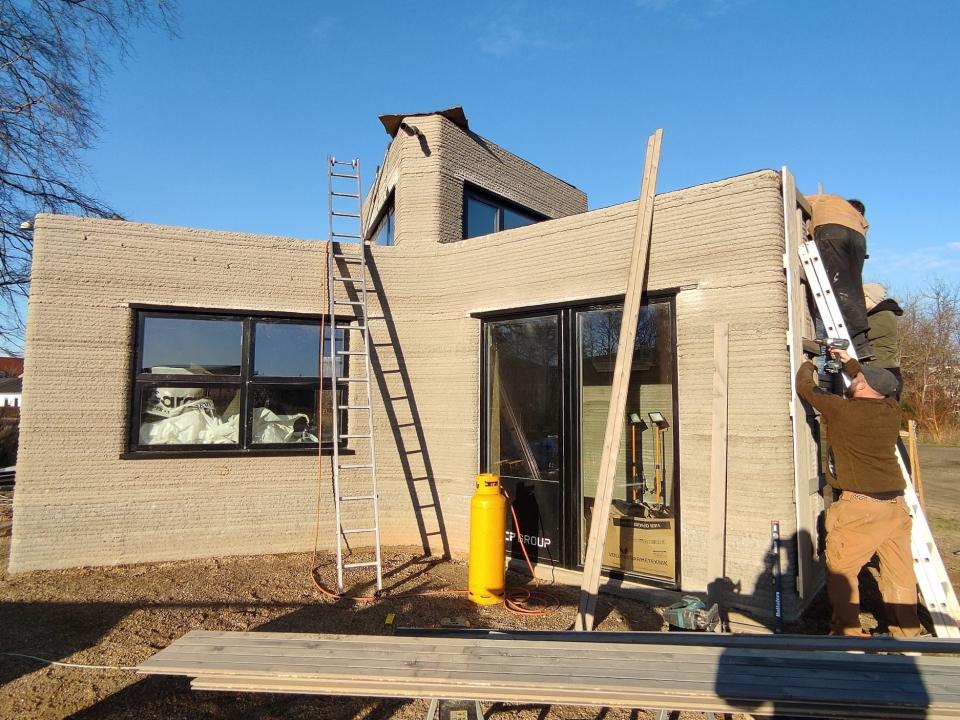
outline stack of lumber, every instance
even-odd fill
[[[836,644],[837,650],[793,649],[789,637],[765,638],[766,644],[698,645],[695,640],[673,642],[667,634],[637,642],[618,642],[602,633],[580,636],[577,641],[516,636],[457,637],[373,636],[192,631],[137,667],[141,674],[191,676],[193,689],[403,698],[437,698],[585,706],[751,713],[755,715],[845,718],[960,718],[960,656],[878,655],[844,651],[850,642]],[[936,645],[906,644],[897,647],[960,651],[960,643],[948,646],[937,640]]]

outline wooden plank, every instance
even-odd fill
[[[506,656],[514,663],[537,673],[546,668],[568,667],[572,676],[601,668],[605,671],[649,674],[650,670],[643,666],[681,666],[692,670],[713,669],[722,658],[724,666],[762,667],[777,675],[784,669],[809,669],[839,677],[849,673],[895,674],[905,671],[922,671],[931,678],[948,676],[960,686],[960,663],[937,659],[905,660],[901,658],[849,658],[845,654],[797,653],[777,654],[738,649],[689,654],[671,653],[664,647],[653,647],[644,652],[627,652],[607,651],[602,654],[590,647],[578,656],[571,656],[565,651],[560,654],[546,654],[540,648],[508,649],[501,647],[474,648],[460,652],[369,649],[361,650],[346,648],[298,649],[214,646],[210,647],[169,647],[163,655],[143,664],[140,669],[146,672],[175,671],[185,663],[212,663],[211,667],[224,663],[267,662],[289,662],[322,668],[331,665],[337,668],[357,666],[370,661],[397,665],[441,663],[450,668],[465,663],[492,663],[499,669]]]
[[[653,657],[640,667],[611,659],[599,665],[575,667],[556,657],[550,663],[534,657],[522,663],[510,656],[511,663],[505,668],[504,656],[480,658],[473,656],[433,660],[416,655],[403,658],[327,659],[322,662],[310,657],[285,658],[215,653],[213,657],[204,656],[178,658],[175,671],[150,674],[177,674],[197,677],[213,675],[307,677],[318,680],[378,677],[384,679],[414,677],[436,681],[475,682],[488,681],[503,685],[605,686],[609,685],[656,688],[679,687],[709,691],[721,674],[730,693],[747,694],[761,690],[764,697],[775,697],[788,685],[793,692],[813,694],[819,699],[850,697],[848,686],[855,685],[859,692],[878,700],[890,691],[904,698],[913,690],[903,683],[918,676],[908,663],[877,669],[837,672],[837,664],[819,667],[812,661],[802,666],[795,664],[757,664],[753,658],[738,657],[736,653],[721,656],[713,663],[699,666],[660,662]],[[955,674],[924,673],[923,686],[925,694],[953,695],[960,703],[960,678]],[[823,690],[823,678],[829,672],[832,690]]]
[[[811,206],[803,194],[795,191],[797,205],[803,212],[807,218],[812,218],[812,208]]]
[[[719,712],[734,713],[747,712],[755,716],[780,716],[845,719],[850,718],[960,718],[960,711],[956,706],[933,703],[926,707],[906,707],[896,704],[859,706],[848,703],[837,704],[797,703],[786,701],[771,701],[763,698],[730,700],[719,697],[704,697],[692,694],[644,693],[629,689],[619,693],[591,689],[589,698],[579,701],[568,689],[552,689],[549,696],[540,688],[467,688],[452,686],[441,692],[435,687],[413,683],[381,683],[376,680],[353,683],[333,683],[321,689],[307,681],[292,679],[254,678],[227,678],[215,680],[204,679],[193,680],[192,687],[197,690],[211,690],[375,697],[398,697],[414,699],[438,697],[493,702],[579,705],[591,707],[614,707],[677,710],[692,712]]]
[[[240,633],[193,631],[139,666],[142,673],[188,675],[196,689],[417,698],[425,697],[474,698],[489,701],[726,711],[842,718],[960,717],[960,657],[914,657],[797,651],[793,637],[710,636],[692,633],[636,633],[659,643],[641,644],[581,640],[585,638],[631,637],[634,633],[539,633],[537,637],[558,636],[562,639],[525,639],[530,633],[505,633],[501,638],[327,635],[286,633]],[[698,640],[774,642],[774,649],[681,646]],[[917,640],[916,645],[958,650],[960,642]],[[831,638],[810,638],[810,643],[840,645]],[[872,641],[864,638],[857,646],[866,649]]]
[[[608,525],[620,444],[625,422],[624,417],[635,341],[643,292],[646,280],[656,183],[662,138],[662,129],[657,129],[648,139],[640,197],[637,206],[637,219],[633,242],[633,250],[621,322],[619,340],[597,486],[587,545],[576,627],[580,631],[592,631],[599,585],[606,529]]]
[[[611,693],[593,690],[588,699],[578,700],[568,691],[560,688],[547,697],[541,689],[491,688],[480,689],[452,687],[441,693],[435,688],[423,687],[410,683],[379,683],[374,680],[354,685],[333,685],[320,689],[307,682],[290,679],[278,680],[266,679],[266,684],[259,684],[261,679],[240,679],[209,682],[204,677],[191,683],[194,690],[223,690],[235,692],[261,692],[372,697],[393,697],[415,699],[438,697],[453,700],[479,700],[483,702],[496,702],[553,705],[561,704],[594,707],[614,707],[677,710],[692,712],[749,713],[754,716],[780,716],[845,719],[850,718],[960,718],[960,714],[955,707],[932,704],[926,708],[895,706],[852,706],[848,703],[835,704],[780,701],[774,702],[764,699],[728,701],[723,698],[631,692],[627,698],[624,693]]]
[[[707,550],[707,589],[713,603],[722,600],[719,596],[725,574],[727,472],[728,410],[728,361],[729,325],[725,322],[717,322],[714,326],[714,349],[711,464],[709,503],[709,518]]]
[[[910,420],[908,423],[908,450],[910,458],[910,473],[921,507],[926,511],[925,497],[919,455],[917,437],[917,424],[915,420]]]
[[[801,280],[799,244],[804,236],[803,221],[798,205],[800,196],[796,189],[794,177],[784,166],[781,171],[785,235],[784,242],[784,257],[788,302],[788,333],[787,342],[790,361],[790,404],[792,420],[797,542],[798,595],[802,599],[812,598],[822,582],[823,574],[816,566],[818,524],[817,519],[823,507],[818,492],[811,492],[812,487],[819,487],[816,458],[818,450],[808,420],[808,409],[796,393],[795,376],[803,360],[803,336],[808,324],[807,300]]]
[[[249,643],[262,647],[266,645],[284,645],[292,647],[319,647],[323,645],[393,647],[409,650],[447,646],[454,652],[462,652],[465,648],[478,647],[517,648],[532,647],[540,651],[603,653],[609,649],[618,653],[630,653],[633,645],[654,645],[657,653],[685,652],[686,647],[701,650],[716,648],[762,649],[767,653],[789,653],[799,650],[840,651],[947,653],[960,655],[960,639],[930,637],[926,638],[900,639],[890,637],[846,638],[841,636],[722,634],[712,634],[692,632],[596,632],[586,635],[571,631],[515,631],[416,629],[398,629],[394,636],[265,632],[213,631],[190,631],[169,647],[194,643],[206,646],[225,646],[235,643]],[[866,655],[860,659],[871,660],[876,656]],[[593,646],[579,650],[578,645]]]
[[[445,638],[414,638],[343,636],[323,636],[323,640],[301,641],[269,637],[274,633],[233,633],[226,636],[206,639],[184,637],[143,663],[139,669],[145,672],[175,671],[179,662],[247,653],[251,656],[267,658],[296,658],[313,657],[319,661],[331,660],[337,663],[356,658],[388,658],[401,664],[414,660],[440,660],[468,656],[478,663],[490,657],[499,665],[506,656],[525,666],[537,667],[537,659],[550,663],[553,656],[579,667],[610,660],[636,667],[672,663],[692,668],[698,665],[715,664],[723,657],[726,665],[767,665],[779,667],[811,667],[837,676],[849,668],[856,671],[887,672],[905,668],[935,675],[960,676],[960,658],[948,658],[865,655],[830,652],[798,652],[794,650],[757,650],[753,648],[683,647],[672,645],[636,645],[592,642],[475,640],[451,641]],[[920,646],[928,643],[950,647],[949,642],[930,639],[925,641],[911,641]],[[871,649],[871,639],[861,639],[861,650]],[[793,639],[787,637],[788,647],[794,647]],[[416,644],[395,640],[420,640]],[[954,642],[951,649],[955,651],[958,643]],[[577,633],[565,633],[576,638]]]

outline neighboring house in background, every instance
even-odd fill
[[[22,391],[22,377],[24,369],[24,358],[12,357],[0,357],[0,408],[20,408]],[[12,414],[4,412],[1,417],[7,418]],[[19,411],[15,415],[19,417]]]
[[[18,408],[21,406],[22,386],[22,377],[18,376],[0,378],[0,407],[7,408]]]
[[[22,376],[24,369],[24,362],[23,358],[15,357],[0,357],[0,378],[18,377]]]
[[[52,215],[37,216],[28,319],[24,406],[10,566],[12,571],[312,549],[320,495],[320,536],[329,548],[336,540],[327,460],[318,486],[317,454],[330,451],[330,378],[320,377],[319,346],[326,303],[325,242]],[[478,470],[500,473],[520,514],[521,534],[512,537],[514,554],[522,541],[546,575],[578,584],[594,499],[637,210],[636,200],[588,212],[585,193],[471,131],[461,111],[392,118],[390,148],[366,198],[369,247],[371,364],[383,544],[420,545],[426,554],[468,553],[470,497]],[[628,416],[605,558],[609,585],[701,591],[717,578],[708,577],[715,322],[729,322],[729,404],[725,575],[740,592],[731,602],[771,614],[770,521],[779,518],[784,542],[784,608],[789,619],[810,600],[820,578],[797,568],[820,560],[809,530],[823,511],[817,475],[797,484],[784,258],[788,246],[782,173],[762,170],[656,196],[648,273],[629,390]],[[361,428],[340,442],[346,453],[366,442]]]

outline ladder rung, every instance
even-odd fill
[[[347,238],[355,239],[359,239],[362,237],[358,234],[340,233],[334,232],[330,234],[334,237]]]
[[[370,528],[361,528],[345,529],[341,529],[342,534],[352,534],[369,533],[376,532],[377,528],[372,527]]]
[[[334,300],[334,305],[342,305],[361,306],[365,304],[361,301],[348,301]]]
[[[338,326],[338,329],[347,330],[365,330],[367,329],[366,325],[344,325],[342,326]]]
[[[364,278],[356,278],[340,276],[333,276],[333,281],[350,282],[362,282]]]
[[[346,569],[367,567],[376,566],[379,564],[375,561],[368,561],[370,562],[345,563],[343,567]]]
[[[373,465],[371,464],[341,464],[337,466],[341,469],[372,469]]]
[[[342,406],[338,409],[345,410],[369,410],[371,406],[367,405],[368,406]]]
[[[349,174],[343,173],[331,172],[330,175],[332,177],[346,178],[353,179],[360,179],[356,174]]]
[[[363,501],[361,500],[372,501],[377,497],[374,495],[358,495],[356,496],[341,496],[339,501]]]
[[[366,355],[365,351],[345,351],[341,350],[336,353],[337,355],[358,356]]]
[[[368,439],[372,437],[372,435],[368,433],[364,434],[341,434],[340,437],[342,439]]]
[[[351,198],[360,199],[360,195],[351,193],[346,193],[334,191],[330,194],[338,197],[347,197]]]
[[[346,213],[337,211],[333,211],[330,215],[337,217],[341,217],[360,218],[360,215],[355,213]]]
[[[358,378],[354,378],[343,377],[337,378],[337,382],[366,382],[370,379],[368,377]]]
[[[357,264],[361,264],[364,262],[363,258],[358,257],[339,254],[333,254],[333,258],[343,260],[346,262]]]

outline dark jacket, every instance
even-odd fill
[[[869,325],[868,340],[874,351],[875,358],[872,364],[887,369],[900,367],[900,359],[898,329],[899,319],[905,312],[894,299],[885,299],[867,312],[867,318]]]
[[[796,377],[797,394],[819,411],[826,424],[827,439],[836,460],[836,478],[831,483],[835,488],[863,493],[886,493],[905,489],[905,483],[895,452],[901,424],[901,413],[898,403],[892,398],[875,399],[857,398],[847,399],[820,389],[816,380],[816,366],[807,360],[800,368]],[[851,359],[843,367],[850,378],[860,373],[860,363]]]

